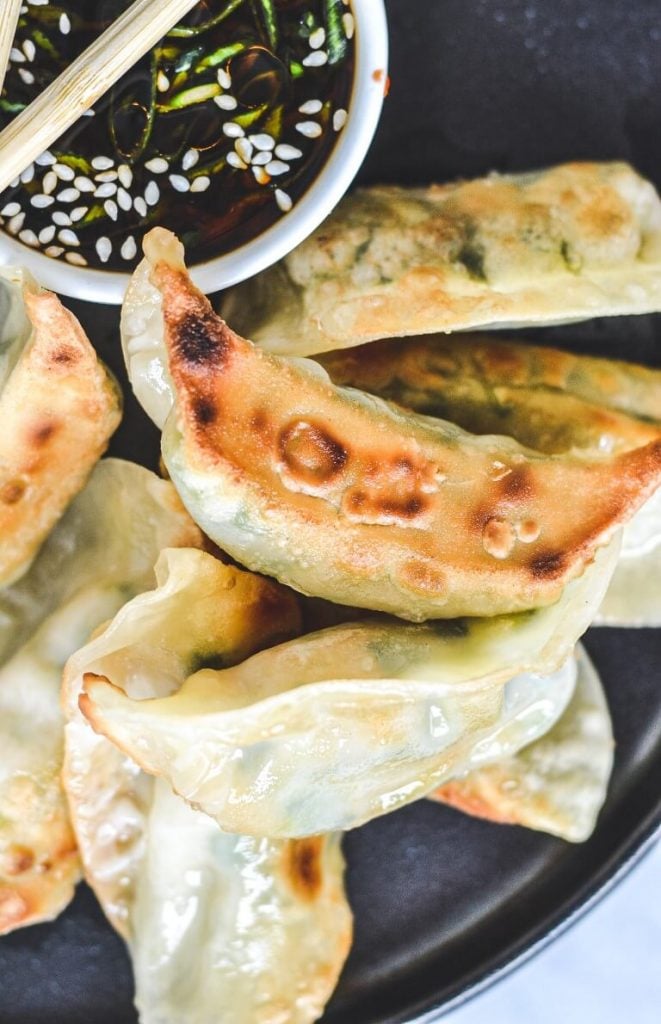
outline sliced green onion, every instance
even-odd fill
[[[279,39],[279,31],[277,14],[273,0],[252,0],[253,11],[262,28],[264,36],[269,46],[273,51],[277,50]]]
[[[172,97],[167,104],[158,104],[156,109],[160,112],[166,112],[169,110],[179,110],[197,104],[203,103],[222,93],[219,83],[209,83],[202,85],[196,86],[183,90]]]
[[[324,0],[324,17],[326,29],[326,46],[329,64],[337,64],[345,58],[347,51],[347,41],[342,18],[344,7],[342,0]]]
[[[246,0],[229,0],[222,10],[212,18],[196,26],[176,25],[168,34],[168,36],[178,38],[191,38],[205,32],[219,24],[232,14]]]

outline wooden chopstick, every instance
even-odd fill
[[[137,0],[79,57],[0,133],[0,193],[16,178],[152,47],[196,4],[198,0]]]
[[[15,36],[21,7],[24,0],[4,0],[4,9],[0,14],[0,94],[2,90],[10,53]]]

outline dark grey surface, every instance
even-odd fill
[[[455,997],[529,948],[596,892],[649,835],[661,817],[661,631],[592,631],[586,642],[606,685],[614,717],[618,747],[613,786],[597,832],[590,842],[577,848],[538,834],[473,821],[449,809],[423,802],[348,835],[349,891],[356,914],[356,940],[346,972],[325,1020],[329,1024],[395,1024]],[[627,158],[661,186],[661,10],[657,0],[624,3],[617,0],[391,0],[392,87],[380,131],[361,176],[364,181],[425,182],[500,170],[523,169],[575,158]],[[71,908],[54,925],[34,927],[0,941],[0,1024],[133,1024],[130,970],[121,942],[111,933],[89,892],[82,888]],[[530,335],[564,346],[661,365],[661,320],[645,317],[587,324]],[[113,452],[156,466],[157,434],[129,399],[127,414]],[[114,313],[75,306],[108,361],[123,379]]]

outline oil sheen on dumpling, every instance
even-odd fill
[[[390,341],[326,355],[321,361],[337,385],[361,388],[423,414],[446,418],[475,433],[505,433],[531,448],[550,454],[571,451],[611,453],[634,450],[661,437],[661,371],[623,362],[575,355],[556,350],[496,339],[492,336],[471,337],[467,335]],[[596,623],[626,627],[661,626],[661,488],[649,499],[624,528],[621,557]]]
[[[592,834],[600,810],[605,800],[613,763],[614,742],[609,712],[600,679],[585,650],[579,646],[576,652],[578,675],[575,691],[566,709],[549,732],[511,757],[484,767],[439,788],[431,797],[473,815],[504,824],[515,824],[547,832],[573,842],[584,842]]]
[[[99,359],[77,320],[52,293],[40,291],[28,274],[0,267],[0,586],[8,585],[24,573],[40,546],[75,494],[79,493],[121,419],[121,398],[117,385]]]
[[[127,685],[144,695],[169,692],[181,673],[205,663],[228,664],[299,630],[300,621],[295,598],[276,584],[223,564],[209,555],[190,550],[165,552],[157,568],[160,589],[121,613],[127,649],[109,652],[103,633],[70,660],[65,675],[64,696],[68,715],[64,780],[86,875],[113,924],[127,940],[132,958],[141,1024],[217,1024],[309,1024],[319,1017],[334,988],[351,943],[351,915],[343,889],[343,864],[339,835],[297,840],[279,840],[223,834],[215,822],[174,794],[166,782],[147,775],[105,738],[95,735],[77,711],[76,703],[85,665],[104,657],[122,667]],[[175,600],[183,586],[187,600]],[[167,642],[159,654],[158,646],[167,634]]]
[[[313,235],[277,265],[236,288],[223,303],[223,312],[239,332],[278,354],[305,355],[357,345],[377,339],[490,327],[522,327],[661,310],[661,203],[652,185],[624,163],[570,163],[543,171],[507,176],[492,174],[483,179],[427,188],[377,187],[353,191]]]
[[[502,437],[469,435],[450,423],[417,416],[358,391],[336,388],[318,364],[269,356],[233,333],[192,285],[183,265],[183,251],[172,234],[158,229],[144,241],[152,274],[144,307],[153,310],[157,290],[162,294],[162,317],[152,315],[146,328],[154,354],[165,342],[176,401],[169,416],[167,390],[158,394],[159,420],[166,414],[162,451],[168,471],[191,515],[218,545],[247,567],[271,575],[300,591],[342,604],[389,612],[412,621],[468,615],[487,616],[544,606],[558,600],[567,582],[581,573],[618,527],[628,520],[661,481],[661,440],[622,454],[544,457]],[[125,313],[125,343],[132,373],[134,341],[140,353],[148,347],[139,332],[145,319],[134,320]],[[144,267],[134,280],[133,307],[137,304]],[[138,333],[128,338],[129,322]],[[160,321],[160,339],[152,333]]]
[[[159,589],[128,604],[91,644],[71,660],[66,672],[72,694],[84,687],[79,706],[92,724],[150,773],[166,777],[178,793],[214,817],[224,830],[245,834],[296,837],[351,828],[423,796],[444,782],[481,764],[500,759],[549,730],[574,691],[575,667],[570,653],[598,607],[618,554],[606,548],[583,578],[568,585],[560,603],[528,615],[417,626],[390,620],[366,620],[326,629],[265,650],[232,668],[201,667],[193,626],[201,588],[214,600],[204,578],[214,569],[211,555],[167,552],[158,570]],[[140,699],[145,693],[136,692],[133,666],[139,664],[142,687],[152,688],[165,678],[173,695],[162,699]]]
[[[0,858],[0,933],[55,917],[69,901],[81,872],[61,782],[64,725],[59,700],[62,669],[67,659],[102,622],[112,617],[125,601],[148,587],[153,581],[153,563],[163,545],[200,543],[200,534],[183,509],[172,486],[142,468],[117,460],[108,460],[98,464],[84,490],[77,496],[41,549],[30,569],[17,583],[0,592]]]

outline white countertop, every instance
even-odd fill
[[[513,974],[446,1017],[448,1024],[661,1024],[661,845],[660,841],[624,880],[563,936]]]

